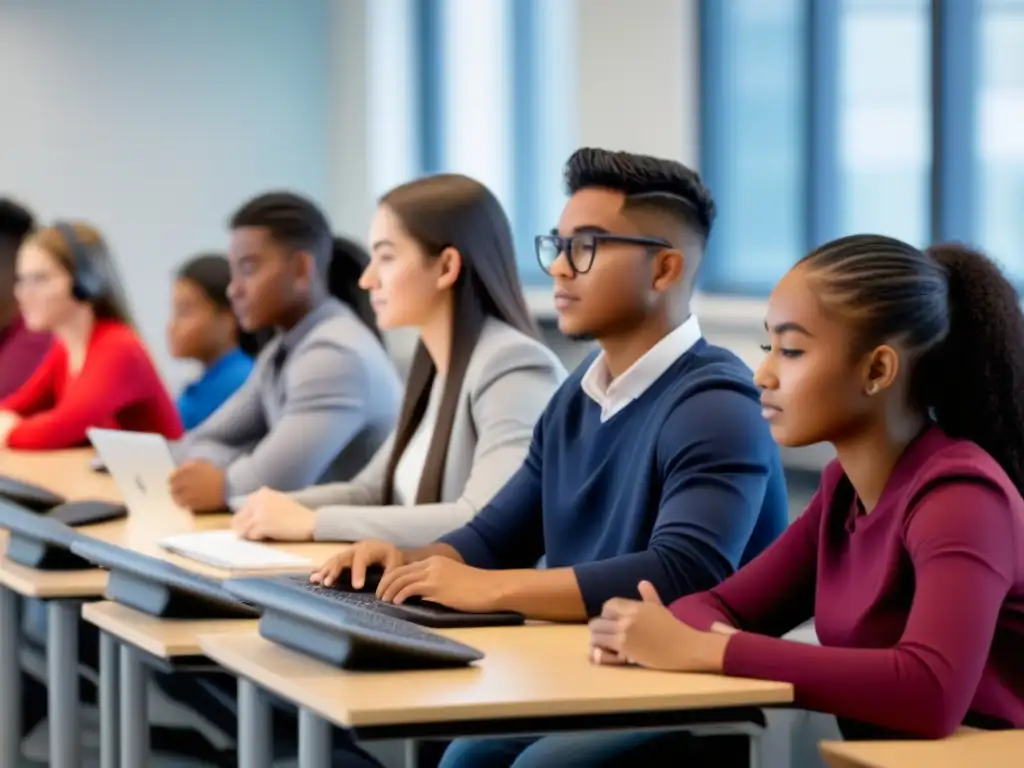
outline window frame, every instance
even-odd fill
[[[972,241],[978,236],[977,207],[978,160],[977,152],[980,33],[980,21],[984,0],[932,0],[930,7],[931,132],[932,136],[929,227],[933,241],[954,240]],[[802,36],[804,67],[802,119],[805,126],[803,253],[840,234],[841,210],[839,140],[839,39],[843,10],[842,0],[809,0]],[[701,123],[700,163],[702,175],[712,191],[729,187],[725,174],[730,120],[728,85],[728,19],[731,0],[699,0],[700,37],[699,72]],[[737,290],[727,277],[733,262],[728,247],[728,235],[720,231],[713,233],[700,285],[701,291],[712,296],[745,296],[762,299],[765,294]]]

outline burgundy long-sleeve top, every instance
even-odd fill
[[[53,342],[49,334],[33,332],[26,327],[20,315],[16,315],[8,326],[0,331],[0,399],[5,398],[20,388],[32,375],[45,357]]]
[[[713,590],[679,599],[669,607],[677,618],[704,631],[716,620],[743,630],[730,638],[724,659],[725,674],[788,682],[794,685],[797,706],[900,733],[935,739],[949,734],[966,721],[1024,728],[1024,500],[1000,466],[975,443],[950,438],[933,426],[908,447],[893,472],[874,510],[865,516],[839,463],[830,463],[807,510],[764,553]],[[813,616],[821,646],[782,640],[780,636]]]

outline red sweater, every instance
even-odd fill
[[[912,443],[896,466],[877,506],[868,516],[858,515],[852,487],[836,461],[826,468],[819,489],[805,513],[759,557],[711,591],[682,598],[670,606],[676,617],[702,630],[715,620],[743,629],[729,640],[724,662],[725,674],[793,683],[798,706],[905,734],[934,738],[946,736],[967,720],[1024,728],[1024,500],[998,464],[974,443],[952,439],[933,427]],[[821,647],[776,638],[813,616]]]
[[[133,330],[124,324],[111,321],[97,321],[89,342],[84,363],[76,378],[69,376],[67,349],[62,343],[54,343],[33,376],[17,391],[0,402],[0,411],[12,411],[23,418],[9,434],[6,445],[15,449],[55,450],[87,444],[86,429],[94,427],[158,433],[169,439],[177,439],[183,432],[179,415],[147,352]]]

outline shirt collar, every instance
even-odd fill
[[[205,373],[206,376],[214,375],[224,368],[226,368],[241,355],[245,355],[239,347],[235,347],[218,358],[207,367]]]
[[[336,313],[341,305],[340,301],[332,297],[328,297],[322,301],[315,307],[293,327],[281,335],[281,346],[289,351],[295,348],[307,334],[323,320]]]
[[[667,335],[617,378],[612,380],[608,370],[603,351],[596,357],[581,380],[581,389],[602,408],[601,421],[605,422],[640,396],[656,381],[681,357],[701,339],[701,331],[696,316],[692,315],[684,323]]]

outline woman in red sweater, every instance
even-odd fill
[[[17,297],[25,323],[31,330],[51,332],[57,341],[32,377],[21,388],[0,403],[0,443],[15,449],[55,450],[87,444],[86,429],[96,427],[159,433],[172,440],[183,434],[179,416],[147,352],[135,333],[114,263],[98,231],[85,224],[58,223],[34,233],[21,247],[17,261]]]
[[[756,378],[775,440],[790,447],[830,441],[838,452],[809,507],[768,550],[715,589],[662,606],[648,583],[639,586],[643,601],[612,600],[591,626],[592,654],[596,663],[632,663],[657,669],[717,673],[793,683],[798,706],[837,715],[846,737],[907,735],[931,738],[947,736],[962,724],[993,728],[1024,727],[1024,338],[1024,323],[1017,294],[991,261],[958,245],[937,246],[924,252],[888,237],[856,236],[825,244],[786,274],[770,298],[766,325],[771,342]],[[814,617],[821,647],[779,639],[785,632]]]

